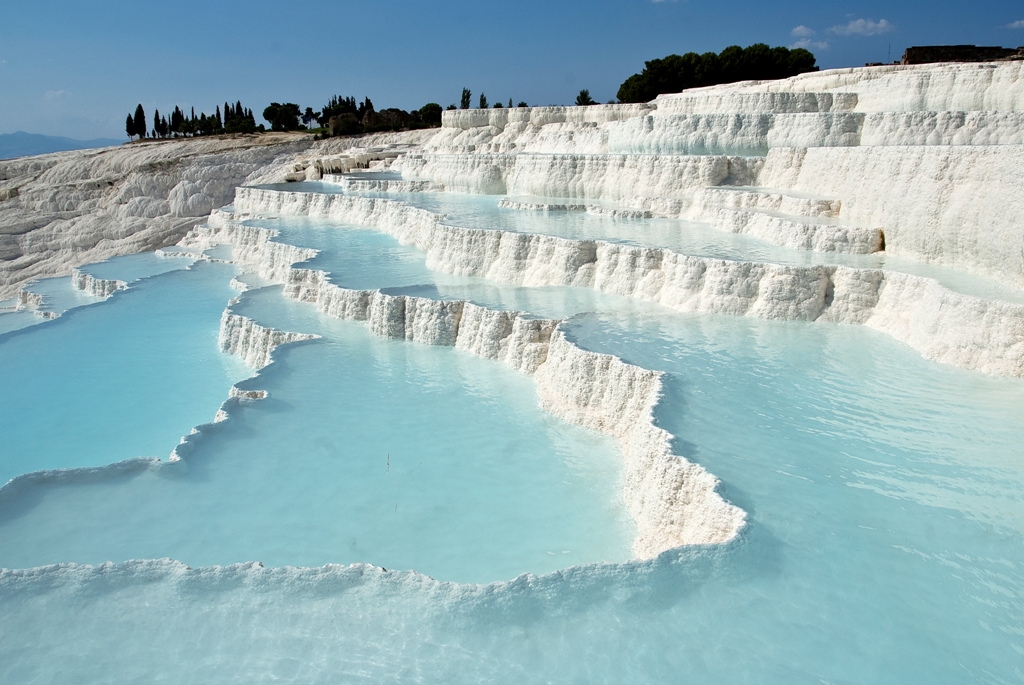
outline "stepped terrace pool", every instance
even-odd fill
[[[129,283],[106,300],[83,303],[56,319],[0,335],[0,375],[5,392],[0,477],[13,479],[0,492],[0,678],[9,682],[122,682],[165,676],[180,681],[387,682],[1016,682],[1024,675],[1024,499],[1024,384],[925,360],[918,351],[868,326],[689,312],[582,285],[530,286],[462,272],[372,225],[267,212],[227,212],[200,244],[182,245],[189,258],[152,255],[87,268],[96,277]],[[500,208],[496,200],[423,193],[377,195],[446,214],[447,226],[650,244],[685,252],[712,233],[680,222]],[[670,458],[691,463],[690,477],[719,480],[659,509],[658,470],[640,471],[631,432],[643,421],[668,435]],[[710,528],[728,519],[736,533],[718,542],[637,546],[674,529],[673,511],[700,520],[705,506]],[[727,234],[710,256],[764,260],[781,249]],[[499,323],[493,340],[468,339],[469,323],[490,317]],[[608,376],[605,385],[569,387],[583,368]],[[619,426],[612,406],[634,414]],[[959,274],[967,289],[988,287]]]

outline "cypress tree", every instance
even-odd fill
[[[157,135],[161,134],[160,118],[160,114],[158,109],[154,109],[154,131]]]
[[[583,88],[579,93],[576,99],[576,106],[585,106],[590,105],[597,104],[590,96],[589,90]]]
[[[481,92],[479,99],[479,109],[488,109],[488,102],[485,94]]]
[[[140,138],[144,138],[146,134],[146,120],[144,111],[142,105],[138,103],[134,116],[134,127],[136,134],[140,136]]]
[[[468,88],[463,88],[460,103],[460,109],[469,109],[471,100],[471,92]]]
[[[135,133],[135,129],[134,120],[131,114],[128,114],[126,121],[126,132],[130,140],[134,137]]]

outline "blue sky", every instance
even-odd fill
[[[799,0],[783,4],[706,0],[590,0],[525,0],[497,3],[461,1],[373,0],[297,3],[251,1],[246,3],[177,1],[173,2],[90,2],[6,3],[0,23],[0,134],[18,130],[79,138],[122,137],[125,115],[141,101],[150,117],[155,106],[165,113],[176,105],[211,112],[219,102],[239,100],[259,114],[272,99],[318,108],[333,94],[369,96],[377,107],[416,108],[427,102],[456,103],[463,86],[496,100],[548,104],[571,103],[582,87],[602,102],[613,98],[622,80],[643,68],[643,61],[673,53],[717,51],[731,44],[807,45],[822,68],[858,66],[870,61],[897,59],[909,45],[963,43],[1012,46],[1024,45],[1024,5],[1019,2],[962,3],[945,0],[902,2],[844,2]]]

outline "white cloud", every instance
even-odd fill
[[[802,48],[806,49],[827,50],[830,44],[826,41],[813,41],[808,38],[804,38],[795,42],[794,44],[790,45],[790,49]]]
[[[808,37],[814,35],[815,31],[803,25],[800,25],[791,30],[791,35],[795,37]]]
[[[67,91],[62,90],[58,90],[54,91],[47,91],[44,95],[44,100],[54,100],[59,99],[64,96],[68,95]]]
[[[891,32],[895,30],[895,26],[883,18],[877,23],[870,19],[857,19],[851,21],[845,25],[839,25],[831,27],[828,31],[838,35],[855,35],[872,36]]]
[[[1011,23],[1007,25],[1007,28],[1014,29],[1024,29],[1024,20],[1019,20]]]

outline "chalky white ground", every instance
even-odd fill
[[[332,317],[365,320],[376,335],[460,348],[534,376],[542,406],[557,416],[616,437],[625,461],[624,500],[639,529],[633,552],[642,559],[679,545],[728,541],[742,527],[745,514],[718,496],[715,477],[671,451],[669,437],[651,419],[661,392],[661,374],[583,350],[565,339],[556,322],[450,301],[342,289],[328,282],[323,272],[293,267],[312,252],[272,241],[273,232],[241,225],[238,220],[254,213],[305,215],[376,228],[425,251],[430,268],[525,286],[564,285],[591,287],[680,310],[871,326],[909,345],[929,359],[1000,376],[1024,377],[1024,306],[956,294],[929,279],[883,270],[831,266],[797,267],[693,257],[666,250],[443,225],[437,215],[392,200],[238,188],[231,211],[219,211],[236,185],[322,179],[355,191],[462,192],[566,198],[562,205],[509,198],[504,206],[518,211],[614,211],[706,221],[719,230],[746,233],[787,247],[821,251],[889,254],[943,265],[1024,287],[1024,76],[1024,63],[838,69],[776,82],[748,82],[667,95],[647,104],[448,111],[440,130],[314,144],[307,139],[196,141],[32,158],[0,165],[4,262],[0,275],[8,296],[33,277],[62,273],[102,257],[172,244],[194,249],[230,243],[235,261]],[[309,336],[267,329],[227,308],[221,323],[221,346],[258,368],[271,362],[274,347]],[[368,164],[402,172],[402,181],[370,181],[335,175]],[[77,276],[75,285],[102,297],[125,285]],[[232,397],[217,417],[226,418],[231,403],[254,398]],[[195,227],[195,218],[213,210],[206,224]],[[184,459],[191,435],[173,456]]]

